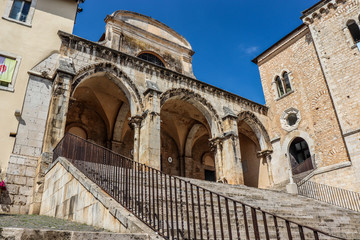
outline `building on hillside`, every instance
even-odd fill
[[[4,178],[9,162],[17,161],[21,166],[14,169],[20,177],[14,178],[9,175],[7,182],[21,184],[21,191],[25,193],[31,191],[33,184],[33,177],[37,164],[37,157],[41,155],[42,149],[42,143],[38,140],[43,138],[48,112],[47,108],[32,109],[26,107],[32,104],[42,102],[49,102],[51,97],[49,90],[52,84],[52,77],[45,74],[47,65],[40,71],[31,71],[37,64],[54,53],[59,51],[61,41],[57,35],[58,30],[72,32],[78,7],[78,1],[70,0],[0,0],[0,26],[2,33],[0,40],[0,123],[0,142],[1,146],[0,157],[0,179]],[[26,126],[31,130],[23,133],[23,148],[14,148],[14,143],[21,126]],[[25,93],[31,90],[33,95],[24,101]],[[21,198],[22,206],[27,203],[26,198]],[[17,158],[20,156],[26,156],[26,158]],[[20,211],[20,205],[15,208]]]
[[[259,66],[266,102],[265,106],[197,80],[192,71],[192,57],[194,53],[190,44],[185,38],[166,25],[150,17],[127,11],[118,11],[106,17],[106,31],[97,43],[70,34],[76,13],[77,3],[72,1],[64,1],[73,13],[73,18],[64,18],[71,27],[67,28],[52,28],[53,44],[48,52],[19,71],[29,82],[17,98],[24,101],[21,111],[16,111],[18,132],[12,130],[15,140],[6,173],[11,203],[10,212],[39,213],[43,186],[43,175],[52,159],[52,153],[58,142],[68,133],[75,135],[160,170],[167,174],[212,181],[219,181],[267,189],[291,180],[293,175],[305,177],[314,181],[351,190],[359,191],[360,176],[355,172],[360,169],[359,148],[360,125],[359,114],[360,86],[354,62],[359,60],[359,51],[356,44],[360,38],[359,21],[360,5],[354,1],[324,0],[302,13],[305,23],[253,60]],[[15,110],[7,108],[9,118],[13,117],[18,104]],[[6,156],[2,156],[3,169],[7,164]],[[36,162],[37,168],[27,164]],[[37,6],[34,13],[34,25],[37,12]],[[9,153],[13,142],[9,140]],[[5,24],[13,24],[4,18]],[[20,33],[24,36],[31,33]]]

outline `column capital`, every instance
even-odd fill
[[[262,157],[266,157],[270,156],[273,152],[273,150],[269,149],[265,149],[267,150],[259,151],[257,153],[257,157],[260,157],[258,158]]]
[[[209,139],[210,147],[211,151],[216,151],[219,146],[220,150],[222,147],[224,138],[222,137],[214,137],[216,138]]]
[[[138,128],[140,127],[143,120],[143,116],[137,115],[134,116],[129,118],[129,125],[132,127]]]

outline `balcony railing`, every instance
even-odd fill
[[[119,203],[160,235],[166,239],[247,239],[265,240],[276,239],[302,239],[344,239],[316,229],[289,220],[255,207],[203,188],[180,178],[168,175],[158,170],[139,163],[76,136],[68,134],[60,142],[54,150],[54,160],[61,156],[67,158],[75,166]]]

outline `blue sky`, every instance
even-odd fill
[[[301,12],[315,4],[319,0],[253,0],[249,1],[241,0],[132,0],[125,1],[111,0],[87,0],[81,7],[85,10],[78,15],[74,30],[74,34],[93,41],[98,41],[105,28],[104,18],[117,10],[127,10],[137,12],[154,18],[164,23],[185,37],[190,43],[195,53],[193,60],[193,67],[196,78],[200,80],[234,93],[259,103],[265,104],[260,78],[257,66],[251,62],[252,59],[302,23],[300,19]]]

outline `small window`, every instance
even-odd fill
[[[354,41],[356,43],[360,42],[360,30],[358,25],[354,20],[350,20],[349,22],[348,20],[347,26]]]
[[[21,0],[14,0],[9,16],[11,18],[22,22],[26,22],[28,14],[30,9],[31,3],[31,1]]]
[[[287,93],[291,91],[291,87],[288,74],[286,71],[283,75],[283,80],[286,94]]]
[[[0,85],[6,87],[10,87],[8,86],[12,84],[13,77],[15,70],[17,61],[14,59],[6,57],[0,55]]]
[[[165,67],[164,63],[156,56],[152,54],[148,53],[143,53],[138,56],[138,57],[142,59],[155,64],[162,67]]]
[[[282,76],[282,78],[281,79],[278,75],[275,79],[276,86],[277,88],[279,98],[280,97],[292,91],[291,84],[289,78],[289,76],[287,72],[285,72]]]
[[[282,82],[279,76],[276,78],[276,82],[278,93],[279,97],[280,96],[284,95],[284,91],[283,87]]]
[[[289,114],[287,118],[287,122],[289,126],[294,126],[296,123],[298,119],[296,114],[294,113],[290,113],[292,114]]]

